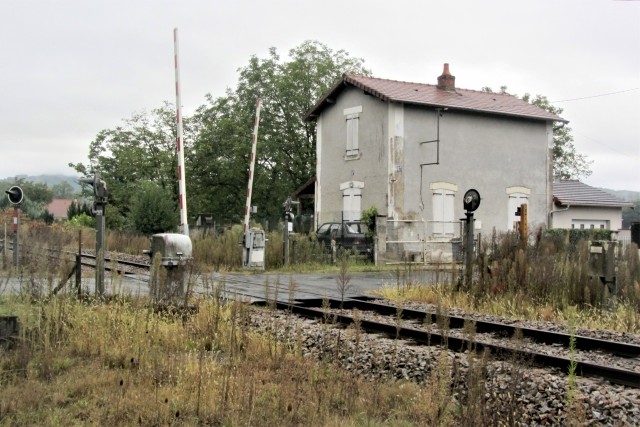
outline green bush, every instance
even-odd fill
[[[611,230],[603,229],[562,229],[557,228],[544,231],[544,237],[549,238],[558,243],[563,242],[568,243],[569,247],[575,249],[580,241],[585,240],[611,240]]]
[[[84,227],[95,228],[95,219],[85,213],[81,213],[73,217],[69,222],[70,225],[77,228],[80,227]]]

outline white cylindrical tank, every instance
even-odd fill
[[[161,233],[151,236],[151,248],[149,252],[150,257],[153,258],[156,253],[161,253],[161,264],[168,267],[182,265],[192,257],[192,243],[190,237],[184,234],[172,233]]]

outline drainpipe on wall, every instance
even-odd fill
[[[549,228],[553,228],[551,227],[552,223],[552,217],[554,213],[567,211],[571,206],[569,203],[565,208],[561,209],[553,210],[549,212],[548,217],[548,224]]]

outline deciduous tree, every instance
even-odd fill
[[[163,188],[157,183],[149,181],[145,181],[139,185],[134,195],[130,210],[129,221],[130,228],[135,231],[145,234],[151,234],[174,231],[178,224],[178,214],[177,207],[173,201],[170,193],[167,189]]]
[[[317,41],[307,41],[288,52],[288,59],[282,59],[274,47],[266,58],[251,57],[248,65],[240,69],[237,88],[218,98],[208,97],[208,104],[198,110],[195,120],[199,125],[192,168],[192,186],[197,193],[209,195],[198,208],[223,219],[239,221],[242,217],[244,206],[256,101],[259,96],[263,105],[260,123],[257,162],[254,180],[253,203],[259,207],[258,217],[280,217],[282,202],[298,187],[315,174],[315,155],[316,143],[315,122],[303,122],[304,115],[325,92],[345,73],[371,74],[364,68],[362,59],[352,57],[343,50],[335,51]]]
[[[106,180],[108,191],[108,204],[111,208],[110,216],[107,216],[107,224],[111,226],[123,224],[122,217],[126,218],[133,202],[132,197],[138,190],[141,182],[148,181],[155,183],[164,189],[177,207],[177,173],[175,113],[171,105],[166,102],[162,107],[148,112],[134,114],[119,127],[100,131],[90,145],[88,164],[68,164],[81,175],[92,176],[95,171],[99,171],[102,179]],[[109,217],[117,218],[116,222],[110,222]]]

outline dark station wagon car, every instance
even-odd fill
[[[366,224],[356,221],[349,221],[345,222],[331,222],[322,224],[318,229],[316,233],[318,241],[328,250],[331,250],[332,240],[335,241],[336,249],[342,249],[354,252],[358,255],[373,258],[373,239],[367,236],[368,229]]]

